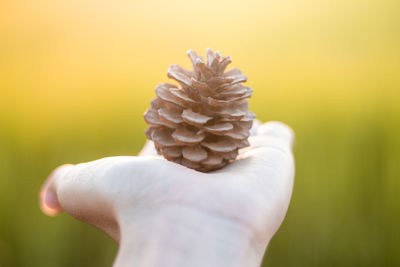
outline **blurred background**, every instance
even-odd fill
[[[38,191],[41,184],[52,169],[63,163],[76,163],[108,156],[137,154],[145,141],[144,131],[146,127],[142,116],[154,94],[156,84],[167,81],[166,72],[171,63],[191,67],[185,52],[191,48],[204,56],[207,46],[233,57],[233,65],[240,68],[249,78],[248,83],[255,91],[249,105],[261,121],[280,120],[292,125],[297,135],[295,151],[297,174],[292,202],[286,219],[270,245],[262,266],[400,266],[400,25],[400,2],[396,0],[289,0],[273,1],[259,0],[237,1],[233,0],[171,1],[144,0],[118,1],[105,0],[91,1],[4,1],[0,2],[0,266],[111,266],[117,247],[115,243],[98,230],[77,221],[64,214],[55,218],[45,217],[38,208]]]

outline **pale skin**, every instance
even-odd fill
[[[253,134],[249,139],[251,146],[241,151],[237,160],[220,170],[209,173],[201,173],[163,159],[157,155],[151,142],[146,144],[139,156],[111,157],[81,164],[60,166],[49,177],[42,187],[40,194],[41,208],[46,215],[55,215],[63,211],[84,222],[94,225],[106,233],[119,244],[119,250],[113,265],[117,267],[131,266],[156,267],[205,266],[212,267],[259,266],[269,242],[283,221],[290,201],[294,178],[294,159],[291,151],[294,137],[293,131],[287,126],[279,122],[260,123],[256,121],[252,130]]]

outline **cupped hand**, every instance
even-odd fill
[[[196,255],[212,261],[206,266],[225,266],[212,257],[219,257],[222,252],[216,252],[220,247],[228,256],[239,251],[247,251],[246,257],[248,266],[259,264],[269,241],[279,227],[285,216],[290,200],[294,178],[294,159],[291,151],[294,137],[293,131],[281,122],[270,122],[262,125],[255,120],[249,147],[241,150],[238,159],[222,169],[209,173],[202,173],[168,161],[157,155],[151,142],[147,142],[139,156],[110,157],[86,163],[59,166],[49,177],[40,190],[40,202],[42,211],[49,215],[55,215],[63,211],[80,220],[98,227],[121,245],[116,262],[116,266],[130,266],[134,254],[137,259],[136,266],[182,266],[177,263],[188,264],[178,255],[166,255],[169,246],[178,248],[176,254],[181,253],[194,259]],[[194,242],[200,238],[210,249],[182,252],[186,243]],[[157,257],[164,255],[163,265],[157,265]],[[238,247],[229,249],[224,243]],[[200,263],[190,266],[205,266]],[[143,257],[144,252],[148,257]]]

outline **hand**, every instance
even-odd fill
[[[249,139],[251,146],[241,151],[238,159],[224,168],[210,173],[201,173],[163,159],[157,155],[151,142],[147,143],[138,157],[112,157],[75,165],[64,165],[56,169],[43,185],[40,194],[40,201],[43,212],[49,215],[55,215],[64,210],[72,216],[99,228],[121,245],[114,266],[257,266],[261,263],[264,252],[269,241],[279,227],[285,216],[290,200],[294,177],[294,161],[291,151],[294,136],[290,128],[280,122],[270,122],[259,126],[259,122],[255,121],[252,135]]]

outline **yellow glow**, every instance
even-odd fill
[[[271,119],[261,110],[264,105],[280,110],[310,112],[309,103],[339,111],[364,112],[374,107],[378,101],[385,102],[387,107],[395,107],[394,99],[399,96],[398,89],[400,79],[397,74],[399,67],[399,37],[390,34],[399,22],[394,1],[312,1],[308,0],[284,1],[151,1],[10,1],[3,6],[0,18],[0,31],[2,38],[0,54],[0,113],[24,129],[31,129],[30,134],[45,135],[57,125],[85,116],[100,117],[106,116],[113,110],[141,115],[146,108],[156,84],[167,80],[165,73],[170,63],[177,63],[189,67],[185,52],[190,47],[203,54],[207,47],[219,50],[224,54],[232,56],[234,65],[240,68],[250,78],[248,84],[255,89],[252,105],[263,119]]]

